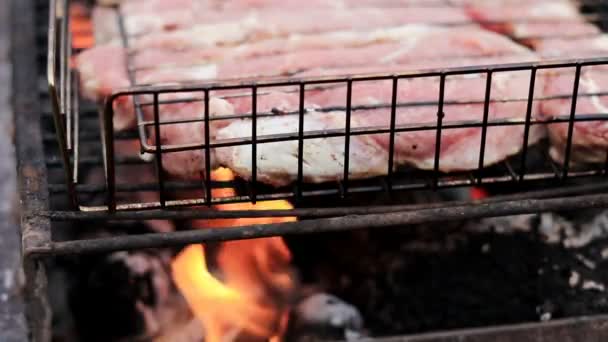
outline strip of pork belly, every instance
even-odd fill
[[[313,68],[373,65],[387,65],[445,57],[478,57],[520,53],[524,53],[529,50],[515,44],[507,38],[484,30],[467,28],[459,29],[444,29],[421,26],[416,26],[409,29],[403,29],[394,34],[387,33],[386,38],[393,36],[396,40],[361,46],[357,46],[356,38],[352,36],[331,49],[328,41],[326,48],[310,49],[268,56],[253,57],[242,60],[235,58],[228,58],[218,63],[198,64],[199,58],[194,58],[185,66],[162,67],[138,71],[137,75],[137,84],[150,84],[162,82],[181,82],[219,79],[286,75]],[[103,91],[123,87],[126,81],[119,81],[114,78],[121,72],[126,79],[125,52],[115,45],[106,45],[87,50],[78,56],[78,64],[83,82],[85,95],[91,98],[98,98],[108,95]],[[170,59],[173,55],[166,57],[156,54],[150,54],[148,64],[158,60],[162,64]],[[112,66],[111,78],[102,73],[108,66]],[[363,41],[368,42],[374,39],[364,37]],[[122,62],[123,68],[118,67]]]
[[[259,57],[267,55],[310,50],[338,49],[342,47],[362,47],[376,43],[395,43],[402,41],[407,45],[414,43],[426,35],[444,31],[438,28],[426,25],[407,25],[390,29],[381,29],[363,33],[352,31],[342,31],[323,34],[303,35],[293,36],[287,39],[277,39],[248,44],[230,48],[220,47],[198,48],[181,52],[168,51],[164,49],[147,49],[133,55],[133,68],[151,68],[155,66],[157,70],[141,76],[147,82],[163,82],[197,80],[205,80],[216,77],[214,63],[210,67],[200,66],[210,59],[231,59],[227,64],[238,63],[233,60],[239,58]],[[97,46],[85,51],[78,56],[78,65],[84,87],[84,95],[88,98],[93,99],[100,98],[108,94],[106,90],[125,87],[128,83],[124,81],[119,82],[114,76],[120,74],[126,79],[125,70],[126,53],[118,44],[105,44]],[[184,71],[175,73],[173,79],[161,76],[167,68],[170,72],[175,71]],[[194,66],[189,70],[182,67]],[[178,65],[181,69],[177,70]]]
[[[313,0],[309,1],[295,0],[213,0],[209,1],[187,0],[134,0],[129,1],[122,1],[121,8],[125,14],[150,13],[155,13],[182,8],[192,8],[196,7],[212,11],[239,11],[248,10],[253,8],[258,9],[276,8],[283,9],[322,8],[330,8],[341,9],[357,7],[382,6],[412,6],[417,5],[432,6],[444,5],[447,3],[443,0],[336,0],[332,1],[322,0]]]
[[[358,46],[311,49],[267,56],[253,57],[245,59],[229,58],[217,63],[170,68],[161,68],[138,71],[137,76],[138,83],[143,84],[172,81],[189,81],[215,79],[245,78],[269,76],[285,76],[310,69],[326,67],[331,68],[373,65],[392,65],[410,63],[415,61],[445,58],[496,56],[530,52],[525,48],[515,44],[507,38],[479,29],[456,29],[452,30],[436,29],[414,30],[405,38],[398,41]]]
[[[342,29],[349,29],[393,26],[409,23],[462,23],[469,20],[462,9],[449,7],[426,6],[406,7],[379,7],[375,3],[368,7],[342,8],[333,8],[330,1],[325,2],[318,0],[323,6],[315,6],[314,3],[293,1],[304,6],[296,10],[287,11],[285,6],[266,8],[259,10],[246,7],[241,10],[231,10],[219,11],[209,10],[200,5],[192,7],[177,7],[172,9],[153,12],[139,11],[128,11],[122,6],[119,11],[124,14],[124,21],[126,33],[133,36],[154,32],[169,31],[181,29],[187,29],[201,24],[209,26],[226,23],[248,23],[253,35],[272,35],[305,32],[324,32]]]
[[[287,75],[312,68],[375,65],[393,65],[422,59],[426,60],[443,57],[474,56],[485,56],[518,53],[525,53],[526,49],[515,44],[506,38],[480,29],[457,29],[451,30],[419,27],[410,31],[411,33],[402,41],[342,48],[309,50],[242,60],[230,59],[214,64],[189,65],[184,67],[168,67],[136,71],[136,83],[141,84],[152,84],[178,82],[202,81],[218,79]],[[113,91],[129,86],[125,63],[126,57],[124,49],[116,45],[108,44],[90,49],[77,56],[77,63],[80,73],[83,95],[90,99],[102,99]],[[122,97],[116,102],[115,113],[115,128],[119,130],[131,127],[135,120],[132,106],[128,97]],[[161,57],[153,56],[162,61]]]
[[[605,163],[608,149],[608,123],[604,120],[576,122],[573,127],[571,160],[575,163]],[[579,83],[577,106],[575,116],[586,114],[605,115],[608,119],[608,69],[608,65],[583,66]],[[593,38],[569,39],[554,39],[541,41],[535,47],[539,54],[548,59],[565,59],[606,57],[608,50],[608,36],[600,35]],[[574,81],[575,77],[575,68],[552,69],[547,80],[545,91],[547,97],[562,97],[544,101],[541,108],[543,117],[570,116]],[[563,162],[565,157],[569,124],[565,123],[548,125],[552,146],[550,151],[553,158],[559,162]]]
[[[407,43],[417,40],[419,36],[428,34],[434,30],[441,30],[440,28],[427,25],[411,24],[390,28],[384,28],[367,31],[356,31],[352,30],[331,32],[316,34],[296,34],[283,38],[276,38],[230,46],[193,47],[186,49],[171,49],[171,47],[162,46],[141,50],[132,49],[133,63],[134,68],[151,68],[161,66],[178,66],[190,65],[205,62],[251,58],[295,52],[300,52],[306,50],[333,49],[344,47],[361,47],[373,44],[401,42]]]
[[[396,112],[396,126],[434,125],[437,120],[437,99],[439,88],[439,79],[400,80],[399,85],[398,101],[402,104],[415,102],[415,106],[399,107]],[[486,77],[472,77],[455,77],[448,80],[445,87],[444,125],[464,121],[482,122]],[[495,73],[492,84],[492,92],[488,119],[524,120],[526,112],[530,72]],[[304,141],[304,177],[307,182],[320,182],[342,179],[344,163],[344,138],[319,138]],[[258,180],[276,186],[285,186],[297,178],[298,140],[285,142],[258,144],[257,151]],[[468,170],[478,168],[482,128],[443,129],[439,169],[446,172]],[[388,172],[388,153],[390,138],[388,134],[351,136],[349,174],[352,179],[356,179],[384,175]],[[423,131],[397,133],[395,140],[395,165],[412,165],[421,169],[431,170],[434,166],[436,130],[430,129]],[[524,126],[487,127],[484,166],[492,165],[520,151],[523,146]],[[241,178],[251,179],[251,145],[217,148],[215,154],[216,162],[233,169]],[[353,84],[353,106],[391,103],[391,82],[374,82],[369,84]],[[388,129],[390,124],[390,108],[352,111],[351,128],[363,128]],[[314,112],[305,115],[305,131],[314,131],[345,128],[346,115],[342,110],[329,113]],[[271,134],[297,133],[298,116],[258,117],[257,128],[259,136]],[[217,132],[216,139],[250,138],[251,120],[239,120],[231,123]],[[335,88],[312,96],[308,99],[323,107],[327,101],[332,104],[345,101],[344,89]],[[530,132],[529,143],[535,143],[543,134],[543,128],[535,125]],[[542,91],[542,79],[538,79],[538,92]],[[532,114],[537,115],[539,106],[535,103]]]
[[[342,30],[367,30],[411,24],[462,24],[470,21],[462,9],[446,7],[430,8],[360,8],[345,10],[312,9],[297,11],[271,10],[247,13],[242,15],[235,13],[227,15],[222,13],[218,14],[218,18],[201,21],[196,17],[195,21],[196,25],[188,25],[187,21],[181,21],[172,31],[162,31],[162,27],[146,31],[142,29],[151,25],[138,23],[130,25],[133,29],[127,32],[132,35],[145,32],[148,34],[138,37],[134,37],[132,46],[139,49],[148,47],[169,46],[183,47],[200,46],[210,46],[220,44],[233,44],[242,42],[288,36],[292,34],[303,33],[318,33]],[[154,30],[158,31],[151,34]]]
[[[510,36],[527,44],[533,44],[535,40],[545,37],[550,37],[558,35],[564,37],[568,36],[573,37],[594,35],[600,32],[599,28],[585,21],[574,3],[566,0],[542,0],[523,3],[508,1],[490,1],[468,0],[465,5],[467,11],[473,19],[480,22],[484,27]]]
[[[199,150],[166,154],[163,158],[166,170],[173,175],[181,177],[199,179],[203,170],[203,152]],[[200,122],[195,123],[173,124],[161,128],[162,143],[173,146],[183,144],[202,144],[203,140],[204,123]],[[281,113],[290,113],[297,112],[299,107],[299,97],[297,92],[290,93],[259,90],[257,108],[259,113],[267,113],[274,111]],[[366,82],[353,86],[353,106],[366,106],[390,103],[391,87],[390,82]],[[344,86],[331,86],[308,89],[305,99],[304,107],[311,111],[316,108],[339,107],[345,106],[346,92]],[[436,102],[437,96],[436,80],[415,80],[400,88],[399,95],[400,102],[413,101],[431,103]],[[161,116],[175,117],[174,113],[184,113],[185,117],[192,118],[192,112],[203,113],[202,102],[185,104],[176,104],[174,109],[169,105],[161,109]],[[475,109],[479,114],[482,107],[479,103],[483,101],[482,92],[459,94],[453,100],[464,102],[478,102],[473,106],[454,106],[454,111],[463,110],[472,116]],[[232,104],[234,113],[246,114],[251,112],[251,95],[223,98]],[[525,56],[493,57],[477,60],[480,65],[496,64],[498,62],[512,62],[533,61],[536,57],[529,53]],[[492,108],[499,107],[512,114],[515,109],[525,112],[525,93],[512,95],[512,100],[521,95],[520,102],[515,105],[494,104]],[[475,86],[481,91],[483,80],[478,79],[470,80],[466,79],[458,81],[458,87],[471,90]],[[471,59],[448,59],[441,64],[437,63],[437,67],[465,66]],[[366,72],[387,72],[381,65],[375,68],[367,67],[349,70],[355,73]],[[212,140],[216,138],[213,131],[229,125],[230,121],[222,120],[212,124]],[[277,116],[277,122],[287,124],[296,120],[293,115]],[[487,162],[491,162],[501,155],[489,149]],[[402,65],[394,69],[402,71],[413,70],[417,65]],[[371,145],[378,144],[386,148],[388,139],[382,138]],[[505,98],[501,95],[502,87],[491,100],[496,101]],[[436,111],[436,105],[421,107],[429,113]],[[388,109],[384,109],[383,124],[387,127]],[[322,124],[334,124],[336,120],[322,121]],[[503,82],[499,79],[495,84],[495,88],[499,87]],[[529,79],[529,75],[523,75],[523,83]],[[362,177],[370,172],[358,172]],[[382,109],[374,112],[379,115]],[[436,88],[430,90],[429,84]],[[166,115],[162,110],[169,110]],[[406,111],[400,110],[405,115]],[[419,148],[421,152],[426,150]],[[542,84],[539,80],[537,84]]]

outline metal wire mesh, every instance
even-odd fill
[[[577,99],[592,95],[577,92],[580,76],[587,67],[608,64],[606,58],[456,68],[378,75],[350,75],[342,77],[265,79],[261,80],[229,80],[210,83],[193,83],[169,86],[136,84],[135,69],[128,57],[127,70],[133,86],[128,90],[116,92],[106,100],[100,111],[102,120],[95,121],[96,107],[90,103],[80,104],[76,79],[64,64],[69,58],[69,23],[66,17],[51,13],[60,25],[50,28],[57,41],[48,47],[52,50],[59,48],[60,54],[50,54],[59,72],[59,93],[50,98],[58,100],[58,128],[60,158],[50,158],[47,163],[51,167],[66,165],[67,185],[50,184],[53,193],[67,192],[75,205],[83,211],[146,210],[278,199],[302,200],[308,198],[329,197],[337,203],[352,194],[405,191],[489,184],[530,183],[550,180],[559,184],[568,179],[581,177],[604,176],[608,163],[574,168],[570,163],[574,122],[605,120],[601,113],[575,114]],[[334,182],[307,185],[302,158],[306,141],[325,138],[344,138],[344,171]],[[269,187],[258,182],[257,147],[263,144],[292,141],[298,144],[297,176],[291,186],[278,188]],[[476,127],[480,132],[478,169],[466,172],[444,173],[440,171],[442,138],[446,131]],[[390,138],[385,176],[368,179],[350,179],[350,143],[353,137],[388,134]],[[274,112],[258,112],[256,104],[259,98],[276,87],[297,94],[299,98],[298,110],[279,114],[297,116],[299,127],[295,133],[263,135],[256,132],[258,119],[278,114]],[[503,99],[499,101],[527,103],[527,114],[520,119],[494,119],[488,117],[488,107],[496,101],[491,98],[492,78],[500,73],[524,72],[529,74],[528,97]],[[345,112],[345,128],[320,131],[303,130],[308,115],[305,106],[307,91],[320,88],[346,88],[344,105],[316,109],[319,113],[340,110]],[[395,167],[395,136],[407,132],[435,132],[435,152],[432,170],[422,171],[407,167]],[[216,182],[211,179],[212,157],[215,149],[235,146],[251,146],[252,176],[247,180],[238,179],[233,182]],[[520,126],[524,130],[521,153],[491,167],[484,165],[488,129],[507,126]],[[182,151],[202,151],[204,156],[203,175],[200,180],[183,181],[169,178],[163,170],[163,156]],[[567,123],[569,127],[564,163],[556,163],[549,156],[544,142],[528,147],[530,128],[551,123]],[[486,93],[478,100],[466,102],[445,99],[445,82],[465,75],[475,75],[487,79]],[[540,74],[549,70],[574,74],[573,92],[549,97],[535,96],[535,84]],[[249,97],[252,111],[214,119],[208,115],[211,95],[230,91],[230,97]],[[437,101],[403,101],[397,97],[400,82],[419,79],[438,79]],[[252,123],[250,137],[218,141],[209,139],[210,124],[216,120],[250,119]],[[161,130],[184,123],[201,124],[206,134],[202,141],[188,144],[163,144],[159,138]],[[392,100],[370,106],[352,105],[353,89],[364,83],[385,81]],[[114,133],[113,128],[114,102],[126,98],[133,100],[137,122],[137,131]],[[162,106],[169,103],[186,103],[200,100],[205,109],[200,118],[181,120],[162,120]],[[544,120],[532,116],[532,103],[557,98],[572,99],[571,113]],[[429,106],[437,108],[435,123],[396,124],[395,113],[399,108]],[[384,109],[390,116],[390,124],[385,127],[351,127],[351,113],[372,109]],[[157,181],[116,182],[118,167],[141,164],[155,166]],[[478,120],[460,121],[445,121],[443,106],[469,104],[483,106],[484,112]],[[115,142],[138,138],[142,152],[155,155],[153,164],[136,156],[116,155]],[[129,201],[120,204],[117,193],[160,191],[159,200],[153,202]],[[88,169],[104,167],[105,183],[84,183],[79,170],[84,167]],[[214,197],[212,190],[224,187],[243,189],[240,196]],[[584,1],[585,6],[595,8],[594,14],[587,14],[589,20],[601,22],[603,3]],[[170,193],[179,190],[199,190],[202,195],[178,200],[171,199]],[[104,194],[106,200],[103,205],[91,205],[82,200],[91,194]],[[169,101],[162,100],[165,95],[184,92],[201,95]],[[130,37],[124,31],[124,19],[119,13],[118,20],[123,43],[128,49]],[[152,108],[153,118],[147,118],[144,114],[145,107]],[[471,25],[470,21],[448,25]],[[47,134],[47,140],[53,139],[54,134]],[[594,92],[593,96],[607,95]],[[60,3],[67,7],[70,1]]]

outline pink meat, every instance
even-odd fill
[[[157,49],[131,50],[133,67],[138,68],[152,68],[165,65],[170,66],[188,65],[211,61],[219,61],[227,59],[245,59],[311,50],[334,49],[344,47],[363,47],[368,45],[385,43],[410,42],[415,40],[417,36],[425,35],[427,31],[438,29],[427,25],[419,25],[413,24],[390,28],[385,28],[368,31],[338,31],[316,34],[292,35],[285,38],[277,38],[240,44],[236,47],[229,46],[194,47],[187,49],[174,49],[163,47]],[[471,26],[458,29],[471,29],[475,27]]]
[[[149,19],[153,24],[132,24],[136,31],[131,33],[146,32],[146,35],[132,39],[132,47],[136,49],[143,49],[155,47],[188,48],[196,46],[203,47],[221,44],[232,44],[255,40],[286,36],[294,34],[328,32],[342,30],[367,30],[418,23],[431,24],[462,24],[470,21],[462,9],[445,7],[432,8],[423,7],[419,8],[359,8],[343,10],[312,9],[300,11],[269,10],[241,15],[237,13],[219,14],[217,19],[209,18],[203,21],[196,17],[196,25],[192,26],[183,21],[175,25],[166,23],[157,18]],[[163,27],[180,28],[170,31],[162,31]],[[162,30],[149,35],[150,30]],[[157,28],[143,29],[156,24]]]
[[[411,22],[426,23],[462,23],[468,20],[462,10],[449,7],[429,6],[422,3],[418,5],[403,7],[390,5],[401,5],[395,0],[384,0],[386,7],[382,8],[382,0],[379,4],[369,0],[342,4],[336,2],[319,0],[307,1],[294,0],[234,1],[220,2],[216,5],[208,2],[195,2],[185,6],[179,6],[180,0],[176,6],[155,2],[121,6],[120,12],[124,14],[125,30],[130,35],[138,35],[151,32],[184,29],[197,25],[206,25],[229,22],[242,23],[252,19],[263,26],[273,24],[267,29],[295,32],[326,31],[348,28],[390,26]]]
[[[136,81],[140,84],[153,84],[211,80],[218,78],[235,78],[286,75],[314,68],[377,65],[389,67],[421,60],[427,61],[444,57],[473,56],[487,56],[528,53],[527,49],[514,44],[508,39],[489,32],[477,29],[446,30],[426,28],[414,30],[408,38],[397,43],[376,44],[358,47],[310,50],[242,60],[228,59],[216,64],[206,64],[196,65],[198,59],[193,59],[184,67],[161,67],[154,69],[147,69],[136,72]],[[77,57],[83,93],[89,99],[101,99],[118,89],[125,88],[130,84],[127,76],[125,63],[126,57],[124,50],[115,45],[103,45],[87,50]],[[114,121],[115,129],[120,130],[132,127],[135,121],[132,103],[129,97],[121,97],[115,103],[115,114]],[[157,54],[149,54],[150,62],[157,58],[160,65],[169,60],[173,54],[169,52],[169,57]]]
[[[538,0],[525,3],[514,3],[510,1],[488,1],[468,0],[465,6],[470,16],[487,28],[510,36],[524,42],[529,43],[542,37],[595,35],[599,33],[599,29],[594,25],[587,23],[574,4],[566,0]]]
[[[576,122],[573,126],[571,160],[575,163],[596,163],[605,162],[608,149],[608,123],[602,119],[597,121]],[[592,114],[608,115],[608,96],[604,95],[608,89],[608,67],[604,65],[583,67],[579,84],[577,105],[575,115]],[[594,38],[569,40],[546,40],[536,46],[538,53],[549,58],[559,58],[563,59],[605,57],[608,52],[608,42],[607,37],[602,35]],[[560,98],[543,101],[542,106],[542,115],[546,118],[560,117],[570,117],[575,74],[575,68],[565,68],[552,71],[547,81],[545,92],[546,96]],[[565,157],[569,125],[569,123],[549,124],[549,134],[552,144],[551,155],[557,162],[563,162]]]
[[[437,118],[438,77],[399,81],[398,102],[419,105],[398,108],[396,114],[396,126],[435,125]],[[445,90],[444,125],[465,121],[480,122],[483,116],[483,102],[485,91],[485,77],[477,75],[476,77],[453,77],[447,81]],[[496,74],[493,79],[491,100],[488,115],[489,120],[525,120],[528,88],[530,76],[529,72],[517,72]],[[309,182],[321,182],[341,179],[343,166],[344,138],[321,138],[306,141],[304,145],[304,164],[305,180]],[[481,128],[460,128],[456,129],[445,129],[442,134],[441,154],[439,168],[446,172],[477,169],[479,161]],[[276,186],[282,186],[290,183],[297,178],[298,141],[258,144],[258,180]],[[386,134],[351,136],[350,169],[352,179],[385,175],[387,171],[390,136]],[[428,130],[395,134],[395,165],[412,165],[421,169],[434,169],[436,130]],[[523,125],[500,127],[488,127],[487,132],[484,166],[492,165],[520,151],[523,145]],[[390,102],[392,92],[391,81],[362,83],[353,85],[353,106],[386,104]],[[246,180],[251,178],[251,146],[239,146],[217,149],[215,154],[216,162],[229,167]],[[390,124],[390,109],[386,108],[352,111],[351,128],[364,128],[388,129]],[[342,110],[329,113],[310,113],[305,116],[305,130],[310,131],[321,131],[344,128],[346,117]],[[298,116],[285,116],[258,118],[257,130],[260,135],[293,133],[297,132]],[[311,92],[307,100],[321,107],[338,105],[345,106],[346,94],[344,86]],[[250,120],[234,121],[218,131],[215,137],[219,139],[250,138],[251,126]],[[530,132],[529,143],[535,143],[542,135],[542,127],[535,126]],[[542,93],[543,83],[540,78],[536,93]],[[538,115],[538,105],[534,105],[532,115]]]
[[[485,88],[485,77],[453,77],[446,82],[444,124],[466,121],[480,121],[483,114],[483,99]],[[503,119],[523,121],[526,112],[529,72],[513,72],[495,75],[492,85],[492,94],[488,120]],[[431,104],[420,106],[398,108],[396,125],[435,124],[437,110],[438,78],[400,81],[398,97],[399,103],[414,102]],[[308,139],[305,145],[305,180],[309,182],[320,182],[340,179],[342,174],[344,146],[343,138]],[[442,171],[474,170],[479,164],[479,150],[470,146],[480,146],[481,129],[477,128],[447,129],[443,132],[440,165]],[[258,180],[277,186],[289,184],[297,175],[297,141],[258,145]],[[389,135],[380,135],[351,137],[351,175],[353,179],[383,175],[387,173]],[[435,130],[422,131],[397,134],[395,154],[397,165],[412,165],[424,169],[433,169],[435,145]],[[494,164],[519,151],[523,142],[523,126],[518,126],[488,127],[484,162],[484,166]],[[227,166],[248,180],[251,176],[251,154],[250,145],[216,149],[213,163]],[[391,82],[370,82],[353,85],[353,106],[386,104],[391,102]],[[344,128],[345,112],[336,111],[329,113],[308,113],[305,118],[305,129],[310,132]],[[293,133],[297,131],[298,117],[293,115],[258,118],[259,135]],[[306,106],[313,104],[318,107],[345,106],[345,87],[331,87],[322,89],[313,89],[308,92]],[[388,108],[354,111],[352,115],[352,127],[357,128],[365,127],[388,128],[390,115]],[[218,130],[213,138],[219,139],[250,138],[251,120],[237,120]],[[196,165],[188,164],[189,175],[181,172],[176,175],[188,177],[200,175],[201,167],[197,160]],[[529,142],[534,144],[542,135],[542,128],[537,126],[531,130]],[[537,96],[542,95],[543,83],[539,78],[536,91]],[[528,61],[535,60],[530,52],[523,60]],[[532,114],[537,115],[538,106],[534,105]],[[462,104],[448,104],[452,100]],[[492,58],[487,63],[492,64],[496,59]],[[186,161],[189,152],[183,152]],[[512,62],[521,60],[512,57]],[[445,66],[451,66],[447,60]]]

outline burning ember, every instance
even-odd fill
[[[205,329],[206,342],[230,341],[247,335],[247,340],[279,340],[286,324],[288,306],[294,285],[290,264],[291,255],[281,237],[269,238],[227,242],[220,245],[217,255],[217,262],[221,279],[211,274],[207,262],[204,245],[191,245],[184,249],[175,259],[172,264],[173,277],[176,284],[190,306],[195,316],[202,322]],[[212,220],[197,220],[194,225],[199,228],[228,227],[294,221],[294,217],[282,218],[255,218]],[[289,209],[293,207],[286,201],[268,201],[256,204],[246,203],[218,205],[215,210],[250,210]],[[229,169],[219,169],[212,174],[213,179],[219,181],[228,181],[234,177]],[[234,189],[218,189],[213,196],[234,196]]]

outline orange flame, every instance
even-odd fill
[[[93,26],[90,18],[84,5],[79,3],[72,3],[70,6],[70,30],[72,37],[72,48],[77,49],[83,49],[92,47],[94,44]]]
[[[286,324],[287,304],[294,285],[290,267],[291,255],[283,240],[278,237],[226,242],[221,245],[217,254],[217,263],[223,277],[223,282],[214,277],[207,268],[204,246],[200,245],[189,246],[176,257],[172,264],[173,276],[176,285],[183,295],[197,318],[203,323],[207,342],[214,342],[230,340],[242,334],[260,339],[270,339],[277,341]],[[280,218],[252,218],[209,220],[197,220],[194,225],[201,228],[214,228],[295,221],[294,216]],[[289,209],[293,207],[286,201],[268,201],[255,204],[247,203],[216,205],[215,210],[246,210]],[[228,181],[235,178],[229,169],[218,169],[212,175],[213,179],[219,181]],[[234,189],[216,189],[213,195],[218,197],[234,195]]]

